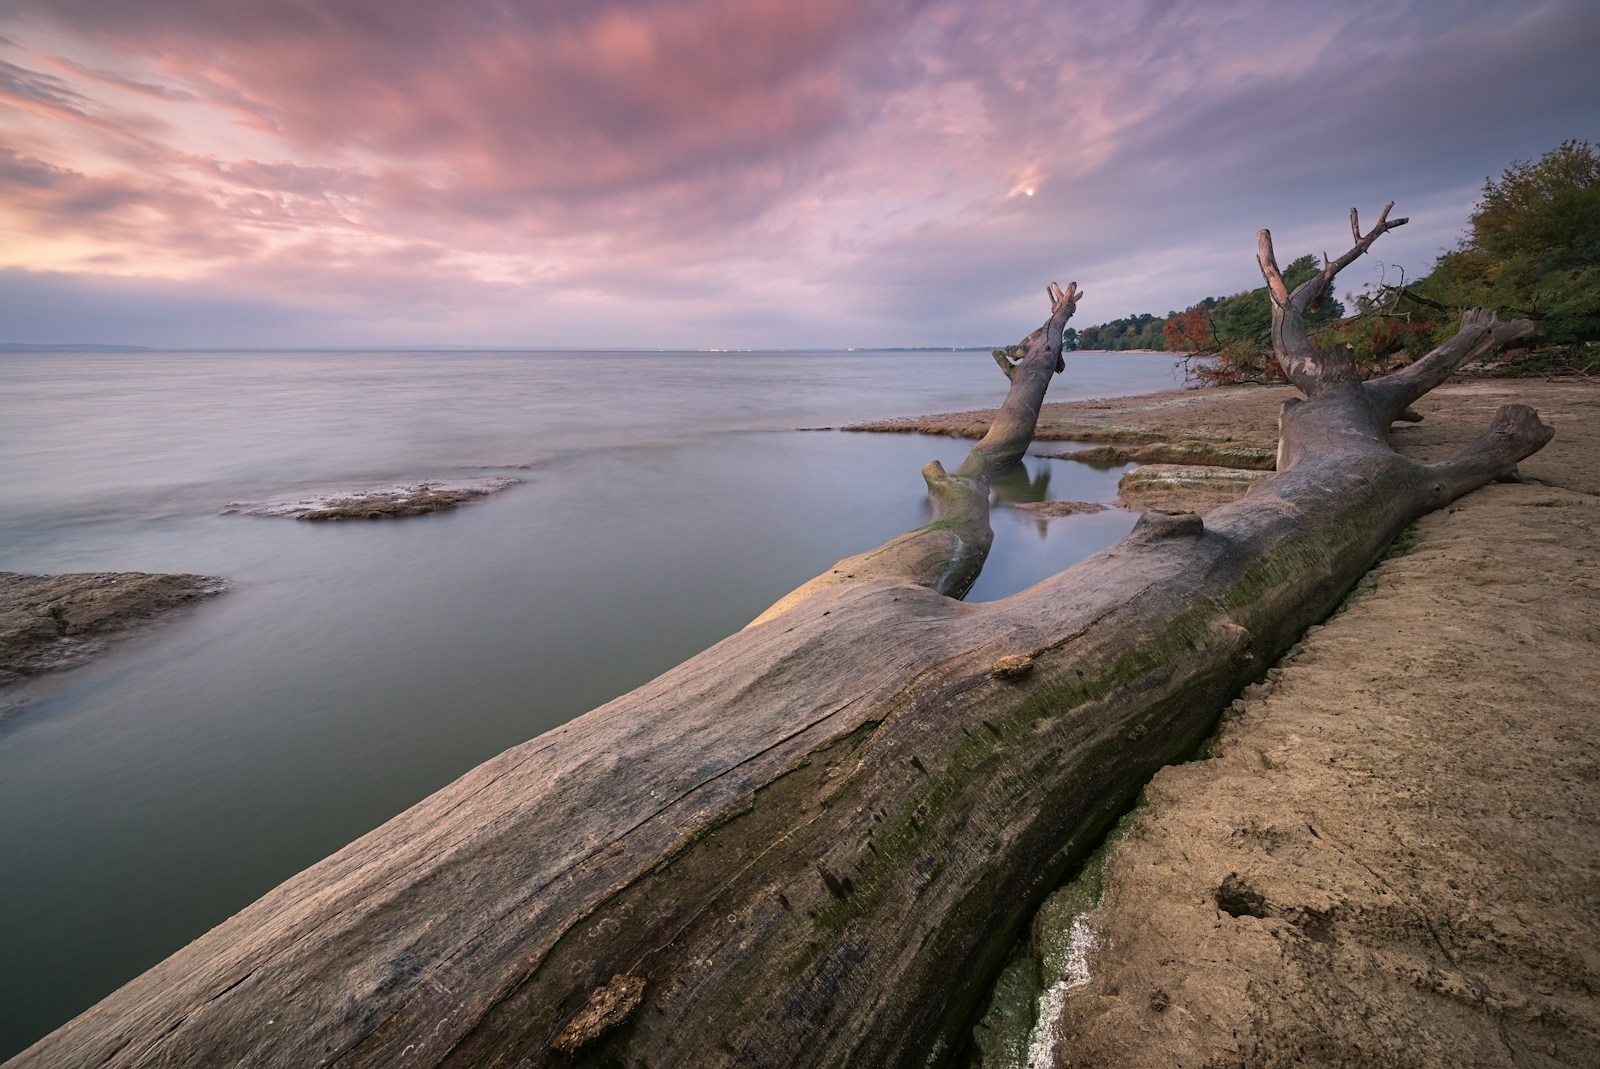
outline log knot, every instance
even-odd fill
[[[1150,509],[1142,513],[1129,537],[1135,541],[1148,542],[1180,537],[1197,537],[1204,533],[1203,521],[1198,514],[1191,512],[1181,512],[1156,509]]]
[[[993,678],[1005,680],[1012,680],[1021,678],[1031,672],[1034,666],[1034,660],[1031,655],[1023,654],[1013,654],[999,658],[993,665],[988,674]]]
[[[624,1022],[638,1007],[642,1001],[645,985],[645,978],[623,974],[615,974],[607,984],[591,992],[583,1008],[567,1022],[552,1044],[552,1049],[568,1053],[576,1051],[594,1040],[606,1031]]]

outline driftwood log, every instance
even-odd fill
[[[1287,293],[1264,230],[1259,257],[1273,297],[1276,353],[1305,399],[1285,406],[1278,468],[1241,501],[1207,515],[1147,513],[1127,539],[1032,588],[996,603],[957,602],[987,550],[987,480],[1026,447],[1077,293],[1053,288],[1050,320],[999,360],[1012,382],[1005,408],[960,470],[926,469],[940,518],[811,582],[740,632],[633,692],[496,758],[278,888],[17,1057],[15,1066],[904,1066],[940,1064],[960,1050],[974,1011],[1034,905],[1065,876],[1150,775],[1206,735],[1223,705],[1336,604],[1408,521],[1492,479],[1506,476],[1553,433],[1523,406],[1503,407],[1483,437],[1438,466],[1405,460],[1386,444],[1391,422],[1460,363],[1529,328],[1472,312],[1455,338],[1400,374],[1363,384],[1341,351],[1318,352],[1304,330],[1304,311],[1392,222],[1385,214],[1312,280]]]

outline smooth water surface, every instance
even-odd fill
[[[946,438],[794,430],[995,404],[1004,386],[987,352],[937,353],[616,353],[442,352],[0,353],[0,570],[196,572],[230,577],[234,589],[74,670],[28,685],[28,704],[0,722],[0,1058],[16,1051],[290,876],[482,761],[634,687],[739,628],[774,600],[842,556],[873,546],[929,516],[919,469],[929,459],[958,464],[968,443]],[[227,504],[334,485],[481,474],[518,476],[526,483],[455,512],[398,521],[315,524],[223,514]],[[1001,506],[991,560],[970,598],[1001,598],[1120,538],[1134,518],[1120,510],[1047,521]],[[1178,385],[1170,357],[1071,353],[1052,400],[1148,392]],[[1031,458],[1011,498],[1112,500],[1119,472]]]

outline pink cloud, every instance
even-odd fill
[[[110,71],[88,67],[61,56],[51,56],[47,59],[52,65],[71,74],[80,76],[163,101],[194,102],[200,98],[188,91],[148,81],[142,81]]]
[[[867,59],[873,43],[888,44],[914,11],[913,3],[862,4],[855,0],[687,0],[644,7],[630,4],[444,5],[419,0],[338,4],[183,3],[163,0],[131,6],[23,1],[21,8],[93,40],[100,48],[148,59],[176,84],[301,148],[336,154],[357,148],[398,163],[422,163],[445,199],[472,200],[476,212],[514,212],[530,198],[599,199],[652,183],[666,183],[791,154],[852,117],[853,84],[873,77]]]
[[[1050,278],[1076,276],[1092,294],[1081,316],[1156,310],[1251,283],[1248,249],[1234,277],[1191,281],[1215,262],[1138,271],[1139,256],[1248,243],[1253,232],[1387,199],[1454,189],[1564,136],[1594,136],[1571,123],[1596,76],[1571,56],[1584,15],[1577,0],[1537,0],[1519,12],[1472,0],[1452,27],[1414,3],[1365,0],[1348,11],[1252,0],[1237,4],[1052,5],[1039,0],[462,0],[140,0],[10,0],[0,29],[0,211],[57,269],[164,275],[319,307],[384,308],[386,320],[482,302],[496,322],[548,323],[547,309],[591,309],[599,329],[637,321],[642,289],[662,297],[631,337],[651,342],[655,323],[695,315],[774,320],[838,321],[836,342],[987,339]],[[1488,70],[1517,91],[1474,99],[1464,88]],[[1488,143],[1484,117],[1497,111],[1521,141]],[[1403,98],[1418,120],[1391,130],[1375,120]]]

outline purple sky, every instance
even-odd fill
[[[1063,3],[992,0],[6,0],[0,33],[0,342],[126,342],[159,346],[472,345],[763,347],[990,344],[1020,338],[1046,314],[1045,283],[1075,280],[1088,292],[1076,319],[1082,325],[1255,286],[1254,230],[1271,226],[1281,255],[1344,250],[1349,206],[1373,219],[1386,199],[1411,220],[1341,279],[1341,293],[1377,279],[1380,262],[1416,275],[1457,239],[1485,178],[1571,138],[1600,138],[1600,15],[1593,0]]]

